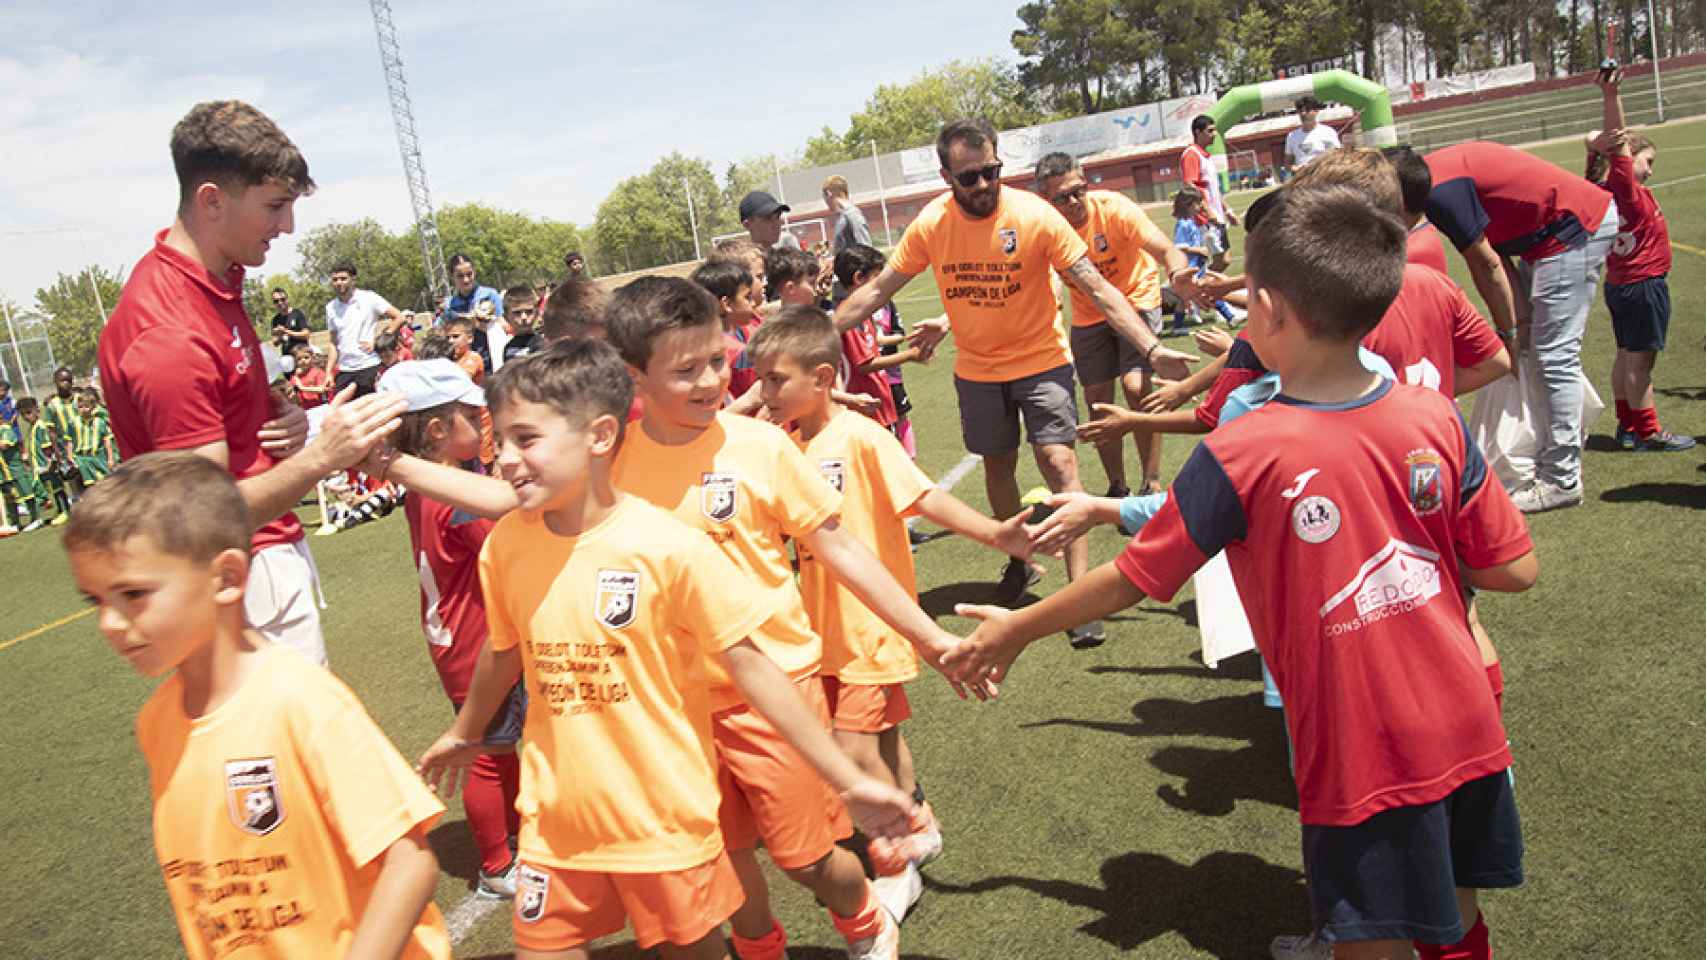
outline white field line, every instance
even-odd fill
[[[950,492],[981,462],[981,456],[974,454],[968,453],[939,479],[935,485],[940,489]],[[907,518],[906,525],[910,530],[920,518],[915,516]]]
[[[459,944],[472,930],[479,921],[498,908],[510,906],[508,900],[480,897],[471,892],[455,905],[445,916],[445,920],[450,941],[453,946]]]
[[[1706,179],[1706,173],[1702,173],[1666,181],[1659,183],[1650,185],[1649,189],[1658,189],[1698,180]]]

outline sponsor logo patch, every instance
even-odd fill
[[[257,836],[265,836],[277,828],[285,818],[274,757],[228,761],[224,765],[228,812],[233,825],[244,832]]]
[[[1004,254],[1010,255],[1015,253],[1018,245],[1018,241],[1016,229],[1010,228],[1002,228],[998,231],[1002,244],[1002,249]]]
[[[1428,549],[1390,538],[1385,546],[1366,561],[1347,584],[1325,602],[1320,611],[1321,618],[1328,619],[1347,599],[1353,603],[1354,615],[1347,621],[1325,623],[1323,629],[1329,637],[1359,630],[1380,619],[1409,612],[1423,606],[1441,593],[1440,555]]]
[[[820,460],[818,464],[820,473],[827,482],[838,491],[844,491],[846,461],[841,458]]]
[[[1443,461],[1439,454],[1430,448],[1412,452],[1406,456],[1408,498],[1419,515],[1427,515],[1437,512],[1443,504],[1442,480],[1443,474]]]
[[[633,623],[636,613],[639,576],[636,572],[604,569],[598,572],[597,589],[595,601],[599,621],[610,628],[621,629]]]
[[[1096,233],[1093,237],[1093,241],[1094,247],[1097,252],[1107,252],[1109,248],[1109,243],[1104,233]]]
[[[1338,532],[1341,522],[1341,514],[1337,505],[1326,496],[1310,495],[1298,501],[1292,509],[1292,525],[1297,536],[1306,542],[1316,544],[1328,541]]]
[[[704,515],[717,522],[725,522],[733,518],[737,510],[738,481],[735,475],[730,473],[704,472],[701,477],[701,508]]]
[[[515,898],[516,917],[523,923],[535,923],[544,916],[549,888],[549,875],[520,863],[517,872],[517,890]]]

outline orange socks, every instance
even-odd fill
[[[855,915],[850,918],[841,917],[832,910],[828,912],[835,927],[849,944],[877,935],[882,928],[881,905],[867,882],[865,889],[866,895],[863,904]]]
[[[762,937],[754,939],[745,938],[731,931],[732,938],[739,960],[784,960],[787,942],[785,931],[778,922],[773,921],[774,925],[771,931]]]

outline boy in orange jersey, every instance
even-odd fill
[[[913,513],[1024,561],[1031,555],[1022,513],[1003,524],[978,512],[934,484],[915,466],[891,431],[835,402],[830,395],[841,359],[841,341],[827,315],[813,306],[787,306],[761,328],[751,344],[764,400],[773,422],[794,424],[793,436],[824,480],[842,495],[841,519],[847,531],[872,550],[911,597],[916,595],[914,566],[904,517]],[[917,658],[912,648],[845,587],[803,545],[799,551],[801,592],[812,626],[825,642],[821,673],[838,742],[867,773],[914,795],[923,809],[909,850],[889,864],[877,863],[876,890],[892,914],[901,918],[923,890],[917,866],[941,853],[941,834],[916,782],[912,756],[898,726],[912,715],[903,684],[917,677]]]
[[[935,665],[958,640],[940,629],[861,543],[838,523],[841,495],[826,484],[785,433],[771,424],[719,410],[729,377],[715,298],[698,285],[679,279],[645,276],[616,291],[608,308],[609,337],[625,360],[645,402],[643,417],[615,461],[616,487],[664,508],[706,534],[748,576],[747,590],[776,603],[776,614],[752,634],[756,644],[784,669],[817,710],[825,729],[831,724],[819,676],[823,644],[811,627],[796,586],[786,542],[790,537]],[[781,958],[787,939],[769,909],[768,892],[753,849],[761,839],[775,864],[824,903],[853,953],[869,931],[894,924],[875,899],[857,858],[834,843],[851,832],[844,811],[825,785],[712,664],[713,729],[723,796],[721,827],[748,899],[731,923],[742,960]]]
[[[187,954],[193,960],[233,955],[261,957],[449,958],[451,949],[442,916],[430,903],[439,871],[425,834],[444,811],[347,688],[324,669],[245,626],[243,595],[249,567],[250,516],[238,487],[223,467],[190,451],[143,454],[86,493],[63,533],[77,586],[98,609],[98,626],[115,650],[144,676],[170,674],[138,714],[137,737],[151,772],[155,848]]]
[[[642,498],[617,491],[611,465],[636,434],[624,425],[634,385],[621,359],[606,343],[577,339],[509,363],[493,377],[487,396],[501,435],[499,468],[520,502],[490,533],[479,560],[491,631],[456,723],[420,760],[430,782],[457,775],[481,751],[480,735],[518,677],[525,673],[530,700],[522,741],[521,833],[514,929],[520,960],[582,960],[588,942],[632,924],[641,949],[660,947],[665,960],[725,958],[720,924],[739,908],[744,895],[717,828],[718,791],[706,670],[712,663],[840,792],[866,829],[880,836],[903,835],[914,805],[903,794],[864,775],[835,745],[784,673],[750,640],[777,611],[775,596],[754,596],[750,582],[698,532]],[[892,924],[877,923],[861,940],[858,956],[895,957],[897,935]]]

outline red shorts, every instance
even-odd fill
[[[894,728],[911,716],[910,704],[903,685],[896,683],[878,685],[847,683],[832,675],[823,675],[822,680],[835,731],[875,734]]]
[[[745,898],[738,878],[725,853],[709,862],[682,870],[650,874],[616,874],[519,865],[513,916],[514,939],[517,947],[540,951],[565,950],[623,930],[625,923],[632,925],[637,944],[644,950],[665,942],[686,947],[715,932],[742,904]]]
[[[811,865],[831,853],[836,841],[852,835],[852,823],[840,798],[772,724],[749,705],[743,704],[712,714],[712,734],[718,762],[718,783],[722,798],[718,816],[728,851],[752,850],[761,839],[773,862],[782,869],[797,869]],[[831,724],[821,682],[815,675],[794,682],[801,697],[820,718],[826,730]]]

